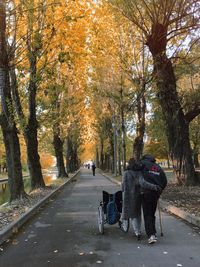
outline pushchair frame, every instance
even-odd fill
[[[105,224],[109,224],[107,216],[107,206],[110,200],[114,198],[117,208],[121,218],[122,208],[122,199],[123,199],[122,195],[122,191],[117,191],[116,193],[112,194],[109,193],[105,191],[102,191],[102,197],[103,195],[102,201],[100,201],[98,208],[98,225],[99,231],[102,235],[104,232],[104,226]],[[129,220],[123,220],[119,219],[117,222],[120,228],[123,232],[128,232],[129,228]]]

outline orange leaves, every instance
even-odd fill
[[[55,165],[55,159],[52,155],[45,153],[41,153],[40,155],[40,159],[42,167],[42,169],[48,169],[53,166]]]

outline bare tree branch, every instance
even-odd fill
[[[199,107],[195,107],[194,109],[190,111],[185,114],[185,120],[189,123],[196,117],[199,115],[200,115],[200,105]]]

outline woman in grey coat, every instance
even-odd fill
[[[137,164],[134,158],[131,158],[128,163],[128,167],[126,171],[124,173],[122,183],[123,200],[122,215],[122,220],[126,220],[131,219],[132,224],[134,232],[138,239],[139,241],[141,234],[141,188],[143,188],[158,191],[160,190],[159,186],[146,182],[143,177],[140,166]]]

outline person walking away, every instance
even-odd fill
[[[148,243],[151,244],[156,242],[157,240],[156,231],[156,227],[155,225],[156,221],[155,212],[156,214],[157,203],[162,192],[166,186],[167,184],[167,179],[165,174],[161,167],[157,164],[155,158],[152,156],[147,154],[143,156],[141,160],[143,177],[148,182],[158,186],[158,191],[148,189],[148,188],[144,189],[143,187],[141,194],[142,198],[142,206],[144,218],[145,230],[148,237]]]
[[[140,240],[141,234],[141,200],[142,202],[141,193],[141,188],[158,191],[158,186],[152,184],[145,181],[142,175],[141,169],[141,165],[137,164],[137,163],[134,158],[130,158],[128,162],[128,166],[126,171],[124,173],[122,180],[122,190],[123,194],[122,211],[122,215],[121,219],[126,220],[131,219],[131,221],[134,233],[136,236],[138,240]]]
[[[94,162],[93,161],[92,168],[93,176],[95,176],[95,171],[96,167]]]

